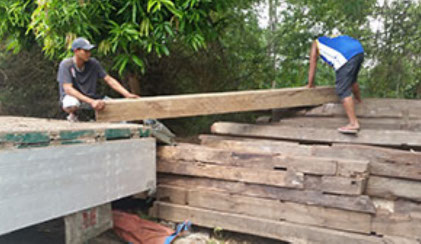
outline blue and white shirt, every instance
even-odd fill
[[[340,68],[346,63],[353,57],[358,54],[364,53],[364,49],[359,41],[349,36],[344,35],[342,36],[332,37],[332,38],[324,36],[319,38],[316,40],[319,53],[323,60],[326,62],[336,70]]]

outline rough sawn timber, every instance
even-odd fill
[[[323,244],[327,243],[356,244],[382,244],[386,243],[393,244],[403,243],[401,238],[391,238],[386,237],[381,238],[360,234],[356,234],[316,227],[305,226],[298,224],[290,223],[282,221],[276,221],[230,213],[226,213],[180,205],[161,202],[155,202],[156,217],[168,220],[178,222],[188,219],[200,226],[205,226],[211,228],[219,227],[227,230],[255,235],[260,236],[297,243],[314,243]],[[409,241],[405,243],[416,243],[416,241]]]
[[[252,183],[285,187],[292,188],[303,188],[304,177],[303,173],[290,171],[278,171],[237,167],[226,166],[207,164],[196,162],[172,161],[160,160],[157,165],[158,172],[163,173],[168,173],[184,175],[195,176],[227,180]],[[266,178],[261,178],[263,174]]]
[[[104,110],[97,112],[96,116],[98,121],[123,121],[138,120],[150,118],[169,118],[228,113],[235,112],[263,110],[320,105],[329,102],[334,102],[338,100],[333,88],[329,87],[319,87],[314,89],[300,88],[292,88],[261,90],[241,91],[217,93],[210,93],[187,95],[179,95],[139,98],[141,99],[114,99],[109,101],[105,101],[106,105]]]
[[[390,118],[413,119],[421,119],[421,101],[416,99],[411,100],[407,99],[366,99],[362,101],[364,102],[355,105],[355,110],[357,117],[374,118]],[[313,109],[307,112],[306,115],[315,116],[342,116],[342,117],[346,116],[345,112],[341,103],[329,103]]]
[[[325,227],[333,229],[344,230],[363,233],[370,233],[371,229],[371,215],[367,213],[362,213],[350,211],[303,204],[299,204],[291,202],[285,202],[277,200],[243,196],[205,188],[197,189],[193,189],[163,185],[158,186],[158,201],[163,201],[167,202],[212,210],[246,215],[256,217],[274,220],[285,220],[289,222]]]
[[[421,132],[405,131],[391,131],[366,130],[362,130],[356,135],[346,135],[339,133],[335,130],[328,129],[308,128],[301,128],[285,126],[258,125],[224,122],[217,122],[212,125],[211,129],[212,133],[228,135],[247,136],[251,136],[265,138],[288,139],[289,140],[314,142],[337,143],[366,144],[388,146],[406,146],[421,147]]]
[[[365,213],[375,213],[375,208],[370,198],[364,195],[350,196],[331,194],[325,194],[318,190],[303,190],[257,184],[251,184],[243,182],[238,182],[215,179],[210,179],[198,177],[191,177],[159,174],[158,182],[161,184],[176,186],[186,186],[186,185],[199,188],[209,188],[234,194],[239,194],[245,196],[275,199],[318,206],[347,210]]]

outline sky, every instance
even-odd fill
[[[267,28],[268,26],[268,22],[269,18],[268,13],[268,6],[267,1],[264,1],[263,3],[256,5],[256,10],[258,11],[259,17],[259,26],[262,28]],[[373,31],[376,32],[377,30],[381,30],[383,28],[381,19],[377,19],[371,18],[370,21],[370,25]],[[278,13],[279,12],[285,9],[285,5],[282,0],[281,3],[278,9]],[[377,3],[381,6],[384,4],[385,0],[378,0]],[[398,1],[400,0],[387,0],[389,2]],[[419,0],[412,0],[415,1],[421,1]]]

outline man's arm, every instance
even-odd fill
[[[104,78],[105,82],[113,89],[119,93],[126,98],[140,98],[138,95],[131,93],[124,88],[118,81],[111,76],[110,75],[106,75]]]
[[[311,48],[310,55],[310,64],[308,76],[308,83],[307,87],[310,88],[311,88],[315,87],[314,83],[314,79],[316,74],[317,62],[318,54],[317,43],[318,42],[314,41]]]
[[[105,106],[105,105],[104,101],[100,100],[96,100],[84,95],[73,87],[72,83],[64,83],[63,86],[63,88],[66,94],[77,98],[78,100],[82,101],[91,105],[93,109],[98,110],[102,110]]]

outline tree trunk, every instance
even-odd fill
[[[129,87],[131,92],[138,95],[141,95],[140,90],[140,84],[139,79],[138,79],[136,74],[134,73],[130,73],[128,76],[128,81]]]

